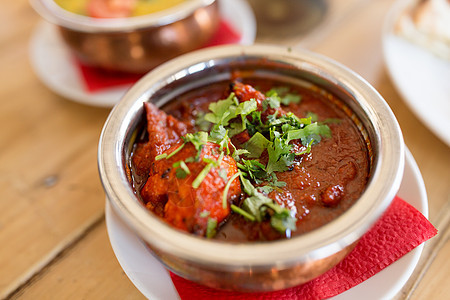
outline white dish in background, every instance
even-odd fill
[[[70,100],[85,104],[102,107],[111,107],[115,105],[127,91],[131,85],[122,85],[117,87],[104,89],[94,92],[88,92],[85,87],[77,66],[75,66],[71,53],[60,37],[55,26],[45,21],[41,21],[37,26],[32,36],[30,43],[30,58],[32,66],[36,74],[46,86],[54,92]],[[227,0],[219,2],[221,15],[226,22],[238,33],[241,35],[240,44],[253,44],[256,33],[256,23],[255,18],[251,9],[245,0]]]
[[[153,256],[142,242],[113,211],[108,201],[106,201],[106,222],[108,233],[113,250],[121,266],[129,278],[141,293],[149,299],[163,300],[180,299],[168,272],[158,260]],[[409,278],[417,264],[423,248],[422,244],[386,268],[362,283],[335,297],[332,299],[390,299],[397,294]],[[404,174],[398,195],[417,209],[426,217],[428,217],[428,205],[425,187],[420,171],[411,153],[407,149]]]
[[[393,31],[394,25],[402,11],[410,5],[415,0],[397,0],[386,17],[383,32],[383,49],[385,62],[392,81],[404,100],[420,120],[438,137],[450,147],[450,62],[436,56],[429,51],[397,35]]]

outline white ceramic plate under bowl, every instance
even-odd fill
[[[67,99],[77,102],[90,105],[102,107],[111,107],[115,105],[127,91],[131,85],[123,85],[116,87],[104,89],[100,91],[88,92],[85,87],[77,66],[74,63],[73,58],[68,48],[64,43],[59,35],[55,26],[45,21],[41,21],[37,26],[32,36],[30,43],[30,56],[31,64],[36,74],[45,85],[54,92]],[[253,44],[256,33],[256,22],[252,10],[245,0],[226,0],[224,1],[219,1],[221,17],[241,36],[239,44]]]
[[[385,62],[392,81],[404,100],[420,120],[438,137],[450,147],[450,61],[437,57],[429,51],[395,34],[393,30],[395,22],[397,21],[400,14],[412,3],[417,2],[414,0],[397,0],[386,17],[383,32],[383,49]]]
[[[111,245],[121,266],[129,278],[141,293],[149,299],[162,300],[180,299],[168,272],[148,250],[139,238],[125,224],[115,213],[106,200],[106,223]],[[396,295],[408,280],[417,264],[423,249],[422,244],[392,264],[362,283],[335,297],[332,299],[363,299],[367,300],[384,299],[390,299]],[[398,195],[417,209],[426,217],[428,217],[428,202],[424,183],[419,169],[412,155],[407,148],[404,174]]]

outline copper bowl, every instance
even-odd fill
[[[88,17],[72,13],[61,8],[52,0],[31,0],[31,4],[41,16],[50,22],[56,24],[64,41],[80,61],[84,64],[109,70],[133,73],[145,73],[162,63],[177,56],[202,47],[208,42],[217,30],[220,18],[217,0],[190,0],[163,11],[146,15],[126,18],[102,19]]]
[[[239,46],[235,45],[210,48],[187,54],[162,65],[142,78],[123,98],[114,108],[106,122],[100,139],[98,156],[99,172],[108,199],[114,210],[136,233],[148,246],[149,250],[168,268],[175,273],[190,280],[215,288],[239,291],[269,291],[287,288],[309,281],[330,269],[345,257],[387,208],[398,191],[403,174],[404,162],[404,144],[400,128],[391,110],[379,94],[363,79],[348,69],[326,58],[307,51],[294,51],[280,47],[259,45],[249,46]],[[234,72],[239,72],[240,76],[275,79],[295,84],[313,84],[337,96],[349,110],[367,142],[370,155],[370,177],[366,189],[353,206],[338,218],[323,226],[308,233],[290,239],[271,242],[251,243],[228,243],[197,237],[174,229],[146,209],[136,196],[127,177],[126,170],[136,133],[144,124],[143,102],[148,101],[161,106],[187,91],[223,80],[230,80]]]

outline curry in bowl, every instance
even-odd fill
[[[367,142],[357,125],[357,120],[337,97],[312,85],[303,86],[262,79],[237,80],[208,85],[180,95],[161,110],[151,103],[144,103],[146,125],[134,147],[130,167],[130,178],[137,195],[147,208],[173,227],[193,234],[231,242],[266,241],[293,237],[324,225],[343,213],[357,200],[364,190],[369,177],[369,155]]]
[[[133,86],[115,107],[106,121],[99,143],[99,172],[107,197],[113,208],[144,242],[155,257],[171,271],[182,277],[211,287],[239,291],[268,291],[284,289],[309,281],[328,270],[344,258],[387,208],[397,192],[401,181],[404,163],[404,145],[400,129],[392,112],[379,93],[359,76],[341,65],[314,53],[264,45],[242,46],[233,45],[209,48],[184,55],[162,65],[145,76]]]
[[[68,47],[78,62],[86,66],[100,68],[102,72],[107,71],[131,73],[143,75],[162,63],[178,56],[205,46],[212,39],[218,28],[220,20],[220,13],[218,3],[214,0],[73,0],[29,0],[33,7],[43,18],[56,25],[63,41]]]

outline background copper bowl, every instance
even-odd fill
[[[72,13],[61,8],[51,0],[31,0],[31,4],[39,14],[47,20],[57,25],[64,41],[79,60],[85,64],[109,70],[136,73],[145,73],[162,63],[177,56],[202,47],[209,41],[216,31],[220,20],[218,4],[216,0],[190,0],[163,11],[142,16],[113,19],[100,19],[83,16]]]
[[[386,209],[398,191],[403,174],[404,162],[404,144],[399,126],[391,110],[379,94],[363,79],[343,66],[326,58],[307,51],[294,51],[284,48],[264,45],[242,46],[235,45],[209,48],[184,55],[162,65],[142,78],[114,108],[105,124],[100,140],[98,156],[99,172],[107,197],[116,213],[126,222],[147,245],[156,258],[172,271],[183,277],[211,287],[240,291],[267,291],[283,289],[309,281],[333,267],[351,251],[361,236],[365,234]],[[143,102],[148,101],[161,106],[187,91],[225,80],[230,80],[236,71],[241,76],[274,79],[295,84],[315,85],[338,97],[359,127],[368,144],[371,158],[370,178],[366,189],[353,206],[338,218],[319,228],[291,239],[261,243],[227,243],[198,237],[174,229],[150,212],[140,203],[127,179],[126,170],[130,157],[131,148],[138,131],[144,124]]]

